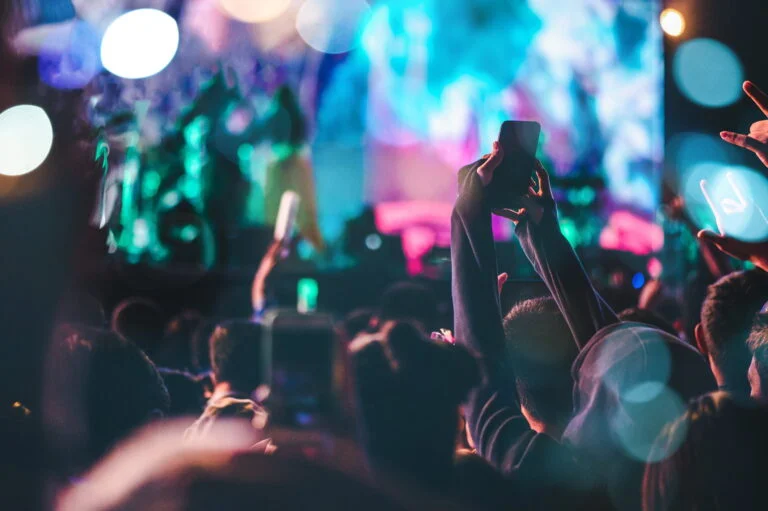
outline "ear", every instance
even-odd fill
[[[696,345],[701,353],[703,354],[706,359],[709,355],[704,336],[703,328],[701,323],[697,323],[694,330],[694,334]]]

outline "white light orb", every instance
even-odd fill
[[[19,105],[8,109],[0,114],[0,169],[0,174],[8,176],[18,176],[34,171],[43,163],[50,153],[53,142],[53,128],[49,117],[42,108],[32,105]]]

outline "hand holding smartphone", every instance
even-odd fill
[[[497,208],[518,208],[514,201],[524,195],[528,189],[535,164],[536,153],[540,137],[541,127],[539,123],[530,121],[505,121],[500,128],[499,142],[504,155],[501,164],[496,168],[490,190],[492,207]]]

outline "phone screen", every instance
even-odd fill
[[[500,128],[499,143],[504,152],[504,159],[494,173],[491,195],[494,207],[503,207],[520,208],[510,200],[519,197],[526,193],[534,168],[536,152],[538,146],[541,128],[539,123],[530,121],[505,121]]]
[[[319,314],[307,315],[285,310],[273,313],[267,317],[266,324],[272,350],[271,392],[268,404],[273,421],[279,425],[303,429],[319,427],[330,421],[335,409],[334,373],[335,355],[335,333],[331,319],[327,316]]]

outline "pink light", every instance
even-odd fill
[[[648,261],[647,270],[649,275],[654,279],[658,279],[661,275],[663,270],[663,266],[660,260],[654,257]]]
[[[605,249],[627,251],[639,255],[646,255],[657,252],[663,247],[664,235],[662,228],[628,211],[616,211],[610,217],[608,223],[600,235],[600,246]]]
[[[397,234],[410,227],[418,225],[432,227],[431,232],[440,231],[450,232],[450,220],[453,208],[452,204],[429,201],[401,201],[381,203],[375,207],[375,220],[377,229],[381,232],[388,235]]]
[[[402,245],[404,254],[406,258],[408,271],[410,275],[417,275],[423,272],[423,266],[422,259],[432,248],[435,244],[436,238],[435,232],[427,227],[419,226],[406,228],[402,233]]]

